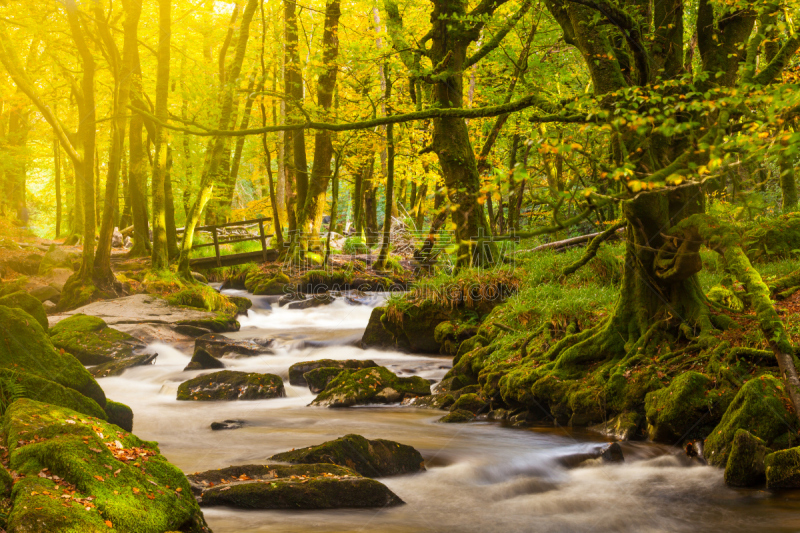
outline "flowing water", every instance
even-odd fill
[[[735,490],[725,487],[721,470],[687,462],[675,448],[645,443],[624,443],[625,463],[612,465],[596,463],[569,470],[559,467],[557,457],[587,451],[605,442],[599,435],[557,428],[509,428],[493,422],[448,425],[434,423],[444,412],[400,406],[362,407],[335,410],[307,406],[314,397],[307,388],[288,385],[288,367],[295,362],[320,359],[371,359],[398,373],[440,380],[451,365],[451,358],[362,350],[355,345],[368,321],[371,306],[350,306],[339,300],[330,306],[306,310],[270,309],[266,299],[254,297],[254,309],[240,319],[242,329],[231,338],[276,338],[274,355],[224,360],[229,369],[279,374],[286,383],[287,398],[244,402],[177,402],[176,395],[178,384],[204,371],[183,372],[192,355],[190,347],[152,346],[160,354],[155,365],[130,369],[123,376],[99,380],[110,398],[130,405],[135,413],[135,434],[145,439],[158,441],[163,455],[187,473],[241,464],[262,463],[274,453],[316,444],[350,433],[399,441],[416,447],[426,459],[427,472],[381,480],[407,503],[402,506],[384,509],[305,511],[246,511],[223,508],[204,508],[205,517],[215,533],[252,532],[334,532],[357,531],[417,532],[551,532],[770,531],[781,532],[800,531],[800,493],[774,493],[762,490]],[[228,419],[244,419],[247,425],[238,430],[210,431],[210,423]]]

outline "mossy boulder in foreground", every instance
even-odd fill
[[[105,412],[109,423],[114,424],[126,431],[131,432],[133,427],[133,421],[134,415],[132,409],[126,405],[115,401],[107,400],[105,408]]]
[[[325,389],[312,401],[312,405],[331,407],[349,407],[355,405],[373,403],[392,403],[401,401],[405,398],[431,395],[430,384],[427,380],[417,376],[407,377],[399,377],[384,367],[375,367],[355,371],[345,370],[332,380]]]
[[[84,365],[97,365],[131,357],[135,350],[146,348],[139,340],[126,333],[121,332],[109,327],[101,318],[81,314],[77,314],[59,321],[50,331],[51,339],[55,347],[63,350],[73,355]]]
[[[56,350],[44,329],[28,314],[21,310],[0,306],[0,322],[5,330],[0,337],[0,367],[29,373],[47,379],[74,390],[93,400],[102,408],[106,401],[104,392],[95,380],[79,361],[69,354]]]
[[[243,509],[320,509],[383,507],[403,504],[402,500],[380,482],[361,476],[350,469],[330,464],[298,465],[238,465],[188,476],[193,490],[198,497],[201,506],[223,505]]]
[[[724,476],[726,484],[739,487],[746,487],[758,485],[765,481],[765,467],[764,463],[768,450],[763,440],[753,436],[747,431],[743,429],[738,429],[735,434],[725,469]]]
[[[300,362],[290,366],[289,371],[289,381],[291,385],[300,386],[304,386],[308,384],[303,375],[319,368],[358,369],[377,367],[377,365],[373,360],[343,360],[323,359],[321,360]]]
[[[800,447],[795,447],[790,449],[778,451],[766,456],[765,461],[767,488],[772,489],[796,489],[800,488]]]
[[[710,464],[722,467],[726,466],[736,432],[740,429],[745,429],[754,436],[762,439],[767,446],[785,448],[792,444],[792,436],[797,430],[796,416],[790,410],[790,402],[783,383],[778,379],[768,375],[763,375],[745,383],[735,397],[724,414],[721,421],[705,441],[704,455]]]
[[[210,401],[219,400],[251,400],[275,398],[285,396],[284,386],[280,377],[272,374],[264,374],[233,371],[221,371],[196,377],[181,384],[178,389],[177,400],[186,400]]]
[[[425,471],[424,461],[420,453],[414,447],[383,439],[369,440],[360,435],[350,434],[341,438],[318,445],[272,455],[271,460],[280,461],[297,464],[308,464],[329,463],[350,468],[362,475],[370,477],[383,477]]]
[[[8,307],[21,309],[33,317],[42,327],[46,332],[48,329],[48,321],[46,313],[42,304],[39,300],[27,293],[22,291],[18,291],[0,298],[0,305]]]
[[[99,406],[97,402],[72,389],[63,386],[53,381],[20,370],[0,369],[0,383],[6,396],[16,397],[13,399],[24,398],[71,409],[89,416],[106,419],[107,415],[103,408]]]
[[[8,520],[8,531],[39,531],[86,532],[114,531],[136,533],[160,533],[178,531],[197,533],[209,531],[186,478],[181,471],[166,461],[155,443],[144,441],[100,419],[89,417],[72,410],[23,399],[13,403],[2,419],[2,429],[7,436],[10,468],[23,477],[17,480],[12,491],[13,508]]]

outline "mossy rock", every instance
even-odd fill
[[[439,419],[438,422],[443,423],[461,423],[470,422],[474,420],[475,416],[472,412],[465,410],[454,410]]]
[[[320,464],[304,464],[296,465],[274,464],[261,464],[239,465],[224,468],[189,474],[187,478],[195,495],[200,496],[207,489],[217,485],[235,482],[244,478],[249,481],[267,481],[276,479],[289,478],[293,476],[316,477],[326,475],[360,477],[358,473],[348,468],[331,464],[324,463]]]
[[[415,398],[410,403],[415,407],[435,409],[447,409],[454,404],[456,400],[452,394],[446,393],[440,393],[427,396]]]
[[[202,347],[196,346],[190,363],[185,367],[184,371],[193,370],[226,368],[224,364]]]
[[[326,388],[312,401],[312,405],[317,405],[331,407],[349,407],[355,405],[371,403],[382,403],[400,401],[404,398],[430,395],[430,382],[418,376],[406,377],[399,377],[384,367],[375,367],[355,371],[345,370],[330,382]],[[392,389],[396,394],[389,396],[380,394],[386,389]]]
[[[0,337],[0,368],[4,368],[26,372],[51,380],[65,387],[75,390],[92,399],[102,408],[105,404],[105,395],[102,389],[91,375],[78,360],[71,355],[56,350],[44,329],[28,314],[21,310],[0,306],[0,322],[6,330]]]
[[[334,367],[323,367],[321,368],[317,368],[304,374],[303,377],[312,393],[318,393],[324,390],[331,381],[343,371],[343,369]]]
[[[291,385],[300,386],[305,386],[308,384],[304,376],[307,373],[320,368],[357,369],[372,368],[378,366],[373,360],[344,360],[322,359],[323,360],[307,361],[296,363],[290,366],[289,371],[289,381]]]
[[[181,471],[165,460],[155,443],[144,441],[112,424],[65,408],[23,399],[12,404],[2,420],[3,431],[7,435],[11,468],[23,477],[15,484],[12,493],[14,505],[8,520],[8,530],[15,531],[101,532],[110,530],[107,520],[115,531],[130,533],[159,533],[178,530],[195,533],[209,531],[187,480]]]
[[[211,401],[224,400],[250,400],[267,399],[285,396],[284,386],[281,377],[271,374],[250,373],[226,370],[196,377],[181,384],[178,389],[177,400]]]
[[[46,254],[42,257],[38,267],[38,274],[41,276],[47,276],[54,268],[66,268],[72,270],[76,256],[58,248],[54,245],[52,245]]]
[[[437,326],[443,322],[450,321],[458,318],[459,311],[450,308],[437,305],[429,300],[425,300],[415,305],[393,310],[387,308],[387,312],[381,318],[381,322],[385,330],[394,337],[395,345],[399,350],[414,353],[439,354],[442,346],[440,342],[437,342],[435,333]]]
[[[42,304],[39,300],[27,293],[22,291],[18,291],[7,295],[0,298],[0,306],[5,306],[11,308],[16,308],[21,309],[33,317],[42,327],[47,332],[49,325],[46,313]]]
[[[288,291],[289,284],[283,283],[276,280],[269,280],[257,286],[253,292],[254,295],[282,295],[287,293]]]
[[[797,422],[793,412],[786,407],[791,405],[783,383],[778,379],[768,375],[763,375],[745,383],[736,395],[719,423],[705,441],[704,455],[710,464],[721,467],[726,465],[736,432],[740,429],[746,429],[754,436],[763,440],[767,446],[771,446],[787,434],[794,434],[797,430]]]
[[[101,318],[81,314],[77,314],[62,320],[51,328],[50,335],[54,346],[71,354],[79,360],[83,365],[98,365],[131,357],[136,349],[142,349],[146,346],[135,338],[128,334],[109,327]]]
[[[744,304],[740,298],[731,290],[722,286],[715,286],[710,289],[707,296],[710,300],[718,304],[729,308],[737,312],[741,312],[744,308]]]
[[[764,461],[767,486],[768,489],[795,489],[800,488],[800,446],[780,451],[767,455]]]
[[[455,355],[459,352],[460,345],[468,339],[475,336],[477,332],[477,327],[457,320],[440,322],[434,330],[434,339],[440,346],[439,350],[442,355]]]
[[[622,441],[626,441],[638,437],[640,425],[644,417],[638,413],[634,412],[624,412],[600,424],[591,427],[591,429],[598,432]]]
[[[396,343],[394,337],[384,328],[382,319],[386,311],[386,307],[375,307],[372,311],[361,341],[362,348],[367,349],[392,349],[396,347]]]
[[[9,392],[16,392],[20,397],[71,409],[89,416],[106,419],[106,414],[97,402],[70,388],[65,387],[53,381],[19,370],[7,369],[0,369],[0,380],[3,384],[7,397]]]
[[[252,307],[253,303],[249,298],[238,296],[227,296],[228,299],[236,306],[238,314],[246,314],[248,310]]]
[[[0,498],[10,498],[12,491],[14,482],[13,478],[8,470],[4,466],[0,465]]]
[[[472,393],[460,395],[451,408],[451,411],[465,410],[474,414],[485,411],[488,404],[478,394]]]
[[[234,316],[220,311],[214,318],[182,320],[175,323],[178,326],[191,326],[206,329],[216,333],[234,332],[239,331],[240,325]]]
[[[114,424],[118,426],[125,431],[132,432],[134,415],[132,409],[123,403],[107,400],[105,408],[105,412],[109,423]]]
[[[420,453],[414,447],[383,439],[369,440],[360,435],[350,434],[341,438],[318,445],[299,449],[274,455],[269,459],[296,464],[306,464],[329,463],[349,468],[365,476],[374,478],[413,473],[425,470],[424,461]]]
[[[154,363],[158,355],[157,353],[145,353],[131,356],[123,359],[117,359],[106,363],[91,367],[88,371],[96,378],[110,377],[121,375],[127,370],[132,367],[149,365]]]
[[[747,431],[743,429],[738,429],[735,434],[723,476],[727,485],[739,487],[748,487],[762,484],[765,480],[765,458],[769,451],[763,440],[753,436]]]
[[[648,393],[645,400],[645,405],[649,436],[653,441],[673,443],[690,438],[705,436],[723,413],[716,404],[720,401],[721,392],[711,388],[712,383],[710,378],[697,372],[689,371],[674,378],[668,387]]]

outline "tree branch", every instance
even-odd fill
[[[492,51],[498,47],[507,35],[514,27],[517,23],[528,11],[532,4],[532,0],[526,0],[520,8],[502,29],[494,35],[494,37],[468,58],[464,66],[465,70],[475,64]]]

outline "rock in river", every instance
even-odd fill
[[[214,431],[224,430],[239,429],[243,427],[246,421],[242,420],[230,419],[232,420],[226,420],[222,422],[211,422],[210,428]]]
[[[430,395],[430,382],[418,376],[406,377],[399,377],[384,367],[375,367],[355,371],[345,370],[332,380],[325,389],[312,401],[312,405],[331,407],[349,407],[355,405],[371,403],[392,403],[401,401],[406,398]]]
[[[285,396],[284,386],[280,377],[272,374],[260,374],[225,370],[196,377],[181,384],[178,389],[177,400],[186,400],[211,401],[218,400],[251,400],[275,398]]]
[[[318,509],[384,507],[405,503],[383,484],[375,480],[363,477],[352,470],[330,464],[298,465],[267,465],[236,466],[189,475],[189,480],[201,506],[223,505],[243,509]]]
[[[369,440],[360,435],[350,434],[341,438],[318,445],[276,454],[269,459],[296,464],[307,464],[330,463],[350,468],[362,475],[370,477],[381,477],[419,472],[425,470],[424,461],[421,455],[415,448],[392,441],[381,439]]]
[[[233,339],[220,335],[211,333],[200,337],[195,340],[195,347],[200,348],[206,351],[212,356],[216,358],[224,357],[251,356],[266,353],[273,353],[269,346],[274,342],[270,339],[260,339],[238,340]]]
[[[51,328],[50,333],[54,346],[72,354],[84,365],[97,365],[132,356],[135,350],[144,348],[146,346],[130,335],[111,328],[101,318],[77,314],[61,321]]]
[[[322,359],[324,360],[308,361],[293,364],[289,369],[289,381],[291,385],[300,386],[304,386],[308,384],[304,376],[305,373],[321,368],[354,369],[359,369],[376,367],[378,366],[373,360],[344,360]]]
[[[193,370],[212,369],[221,368],[225,368],[225,365],[203,348],[196,346],[190,363],[185,367],[184,371]]]

